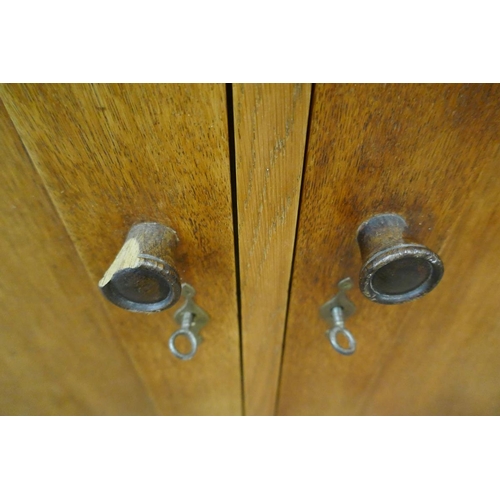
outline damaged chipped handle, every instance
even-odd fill
[[[99,286],[102,292],[112,303],[127,310],[139,312],[157,312],[171,307],[179,300],[181,292],[181,285],[179,276],[174,266],[174,250],[179,241],[176,233],[173,229],[158,223],[150,222],[134,225],[130,230],[120,251],[113,262],[100,281]]]

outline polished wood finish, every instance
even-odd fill
[[[301,183],[311,89],[311,85],[261,85],[239,84],[233,86],[234,108],[238,223],[242,318],[243,368],[245,395],[246,415],[274,415],[282,351],[282,346]]]
[[[81,284],[86,290],[94,289],[117,254],[131,226],[139,222],[157,222],[173,228],[179,236],[178,269],[182,279],[195,287],[197,303],[212,317],[203,332],[204,341],[193,360],[186,363],[175,358],[168,349],[168,338],[179,327],[173,319],[174,308],[158,314],[141,314],[122,310],[102,298],[102,305],[110,316],[139,373],[149,389],[160,412],[164,414],[242,414],[233,228],[225,85],[3,85],[0,91],[10,115],[92,279]]]
[[[223,85],[2,85],[0,91],[7,108],[0,107],[0,219],[3,226],[0,329],[0,414],[242,414],[241,386],[226,99]],[[500,414],[500,274],[496,271],[500,245],[500,177],[500,85],[316,85],[284,350],[277,414],[350,415]],[[246,410],[250,415],[272,415],[275,403],[309,107],[309,85],[237,85],[233,86],[239,245]],[[429,295],[410,303],[390,306],[371,303],[356,289],[348,292],[358,311],[346,323],[357,339],[358,350],[351,358],[335,353],[324,334],[327,324],[319,317],[319,307],[336,293],[336,282],[349,275],[356,283],[362,263],[356,240],[357,227],[371,216],[386,212],[399,213],[409,223],[410,237],[438,253],[446,266],[443,280]],[[196,302],[212,316],[202,335],[204,339],[193,361],[181,362],[168,351],[168,338],[179,326],[172,318],[178,306],[158,314],[140,314],[119,309],[99,294],[98,283],[114,259],[133,223],[155,221],[174,228],[180,239],[175,258],[181,277],[197,289]]]
[[[0,415],[136,415],[155,414],[156,410],[147,391],[115,335],[113,326],[103,306],[99,291],[92,284],[29,158],[0,100],[0,212],[2,269],[0,281]]]
[[[500,253],[500,175],[500,85],[316,85],[314,94],[311,126],[293,276],[279,405],[279,414],[357,415],[500,414],[500,275],[497,264]],[[362,264],[356,242],[357,226],[376,213],[397,212],[407,220],[413,240],[428,246],[442,257],[445,269],[443,280],[428,296],[402,305],[382,305],[370,302],[356,288],[349,295],[359,309],[346,324],[357,339],[358,349],[354,356],[344,357],[333,351],[324,335],[327,325],[319,316],[319,307],[335,293],[335,283],[348,275],[356,281]]]

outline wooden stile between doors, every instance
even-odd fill
[[[275,410],[287,305],[304,157],[311,89],[311,85],[285,85],[269,84],[263,85],[239,84],[233,86],[234,106],[238,223],[241,292],[243,360],[243,373],[245,393],[246,415],[273,415]]]

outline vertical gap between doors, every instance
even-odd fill
[[[235,253],[236,286],[236,292],[238,316],[240,367],[242,407],[242,415],[246,415],[245,408],[244,378],[243,361],[243,352],[241,310],[241,296],[240,273],[239,250],[238,219],[237,194],[236,173],[236,162],[235,141],[234,118],[233,95],[232,84],[227,82],[226,87],[227,113],[228,129],[230,168],[233,221],[234,247]]]

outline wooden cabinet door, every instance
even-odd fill
[[[500,276],[498,265],[500,247],[500,85],[317,85],[314,90],[310,129],[288,315],[278,413],[284,415],[409,415],[500,414]],[[350,276],[356,283],[362,263],[356,240],[357,227],[374,214],[397,213],[406,218],[415,239],[440,254],[446,268],[441,283],[426,296],[401,305],[381,305],[364,298],[357,287],[349,293],[358,310],[346,323],[358,342],[356,354],[344,357],[333,350],[324,334],[328,327],[319,314],[319,307],[335,294],[337,281]]]
[[[18,155],[6,160],[8,178],[0,188],[13,199],[5,207],[13,212],[5,230],[13,238],[3,251],[16,266],[4,279],[6,295],[12,305],[4,317],[4,328],[9,328],[11,355],[4,349],[2,361],[11,370],[3,373],[5,386],[15,387],[16,397],[24,403],[12,403],[13,395],[2,397],[0,412],[58,413],[119,412],[185,415],[237,415],[242,413],[240,358],[226,94],[224,85],[2,85],[0,95],[8,114],[2,115],[10,134],[4,147]],[[162,223],[177,230],[180,241],[177,256],[177,269],[183,281],[190,283],[197,290],[196,301],[212,318],[202,332],[204,340],[192,362],[175,359],[168,349],[169,336],[179,327],[172,315],[179,305],[159,314],[141,314],[122,310],[99,295],[97,284],[116,255],[133,223],[150,221]],[[103,373],[113,377],[116,390],[125,400],[107,407],[102,400],[114,384],[91,388],[92,380],[75,380],[92,375],[97,385]],[[32,400],[32,381],[46,363],[52,388],[39,390],[39,404]],[[65,381],[57,360],[69,349],[72,355],[65,362],[81,364],[67,372],[74,382]],[[44,360],[37,358],[38,344],[51,345]],[[8,297],[12,281],[17,281],[16,296]],[[31,375],[17,379],[15,374],[32,370]],[[17,185],[29,174],[30,186]],[[16,160],[28,174],[15,171]],[[77,404],[68,404],[66,398],[83,399]],[[50,403],[52,390],[61,401]],[[80,386],[91,392],[76,396]],[[25,202],[24,214],[14,208]],[[108,356],[105,349],[118,351]]]

